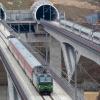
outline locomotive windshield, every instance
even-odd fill
[[[41,75],[40,78],[40,82],[52,82],[52,77],[49,75]]]

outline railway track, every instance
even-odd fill
[[[63,92],[63,90],[58,87],[56,87],[57,86],[57,83],[54,82],[54,90],[53,93],[51,93],[51,95],[42,95],[42,96],[38,92],[34,86],[32,86],[34,88],[33,90],[34,90],[34,95],[37,99],[39,99],[39,100],[71,100],[71,99],[67,99],[67,96],[66,96],[66,99],[65,98],[64,99],[61,97],[66,94],[64,94],[62,95]],[[8,42],[7,39],[0,33],[1,38],[0,39],[1,40],[1,44],[4,44],[4,45],[7,48],[7,45],[6,44]],[[28,99],[23,99],[23,100],[28,100]],[[4,48],[3,45],[2,46]],[[57,91],[59,91],[59,93]],[[41,99],[39,99],[40,97]],[[10,52],[9,50],[8,51]],[[23,94],[22,95],[23,96]],[[19,71],[18,71],[19,72]],[[54,80],[55,81],[55,80]],[[60,90],[59,89],[60,89]],[[25,97],[25,96],[24,97]],[[33,97],[32,97],[33,98]],[[32,100],[33,100],[33,99]]]
[[[53,96],[44,95],[46,96],[43,96],[44,100],[55,100],[51,97]]]

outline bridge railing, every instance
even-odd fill
[[[29,20],[33,19],[32,16],[31,11],[29,10],[8,10],[7,13],[7,20],[27,20],[25,19]]]

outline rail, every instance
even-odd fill
[[[31,11],[29,10],[7,10],[7,20],[9,21],[13,20],[11,21],[18,20],[26,20],[27,19],[28,20],[33,19],[32,16]]]
[[[24,87],[26,86],[27,89],[24,88],[22,88],[22,83],[21,86],[18,86],[20,84],[19,81],[17,80],[17,75],[15,75],[15,73],[14,73],[15,71],[13,71],[13,69],[11,68],[10,64],[11,64],[10,61],[8,60],[10,58],[6,57],[6,55],[9,55],[8,52],[7,52],[7,54],[5,53],[6,52],[6,49],[7,49],[7,51],[10,51],[7,49],[7,47],[3,47],[4,45],[1,45],[1,48],[0,48],[0,54],[1,54],[1,57],[4,63],[7,66],[7,69],[11,76],[11,77],[13,81],[15,80],[14,84],[15,84],[15,87],[17,87],[18,89],[19,94],[21,95],[22,100],[34,100],[33,94],[35,96],[35,98],[37,97],[39,100],[63,100],[63,99],[58,99],[58,98],[61,98],[62,95],[60,95],[60,93],[57,93],[58,92],[56,89],[59,89],[56,86],[57,86],[57,83],[55,84],[56,89],[54,90],[56,92],[52,93],[52,95],[49,96],[42,96],[38,94],[38,92],[35,87],[32,85],[34,87],[35,91],[34,91],[33,92],[31,91],[31,93],[30,92],[28,92],[28,87],[26,85],[28,85],[29,86],[29,84],[27,84],[25,85],[25,84],[23,84]],[[1,44],[2,44],[2,41],[4,41],[5,42],[4,36],[1,35],[1,37],[3,40],[1,40]],[[67,92],[66,95],[64,94],[65,98],[67,98],[68,95],[67,95]],[[24,89],[22,91],[20,89]],[[16,64],[13,64],[13,65],[16,65]],[[5,32],[4,30],[3,32]],[[18,68],[16,68],[17,70]],[[19,71],[17,71],[19,73]],[[30,93],[29,95],[28,93]],[[36,94],[38,94],[37,96]],[[39,97],[41,97],[41,99]],[[23,83],[24,81],[22,82]],[[63,92],[63,91],[60,91]],[[32,92],[32,95],[31,95]],[[7,28],[5,27],[5,28]],[[1,50],[3,50],[1,51]],[[21,75],[21,76],[23,76]],[[27,80],[27,81],[29,81]],[[31,89],[33,89],[31,88]],[[65,99],[65,100],[67,100]],[[13,61],[12,61],[13,62]],[[17,67],[17,66],[16,66]],[[15,67],[14,67],[15,68]],[[19,75],[18,75],[19,76]],[[25,79],[25,78],[24,78]],[[27,82],[26,82],[27,83]],[[35,93],[36,92],[36,93]],[[26,94],[27,94],[27,95]],[[31,95],[31,96],[30,96]],[[32,97],[31,96],[32,96]],[[69,100],[69,99],[68,100]],[[70,100],[71,100],[71,99]]]
[[[0,47],[0,55],[3,62],[5,64],[6,68],[8,71],[10,75],[12,80],[13,80],[14,84],[16,87],[16,88],[18,91],[22,99],[23,100],[28,100],[28,99],[24,92],[22,88],[19,84],[19,83],[16,78],[16,77],[10,67],[10,66],[7,61],[6,58],[3,53]]]
[[[93,42],[87,39],[83,38],[76,34],[73,34],[73,32],[70,32],[66,30],[63,28],[57,26],[46,21],[42,20],[40,22],[45,28],[50,29],[53,31],[54,31],[58,32],[56,33],[64,37],[71,39],[72,41],[76,41],[77,43],[81,43],[83,45],[92,49],[93,51],[94,49],[97,54],[97,51],[100,55],[100,45]]]

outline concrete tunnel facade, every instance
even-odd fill
[[[6,20],[6,13],[4,8],[2,4],[0,2],[0,20]]]
[[[59,19],[59,13],[57,9],[50,1],[46,0],[41,0],[43,1],[39,0],[37,1],[32,5],[31,9],[33,18],[35,19],[33,20],[40,21],[38,20],[43,19],[49,21],[54,21]]]

